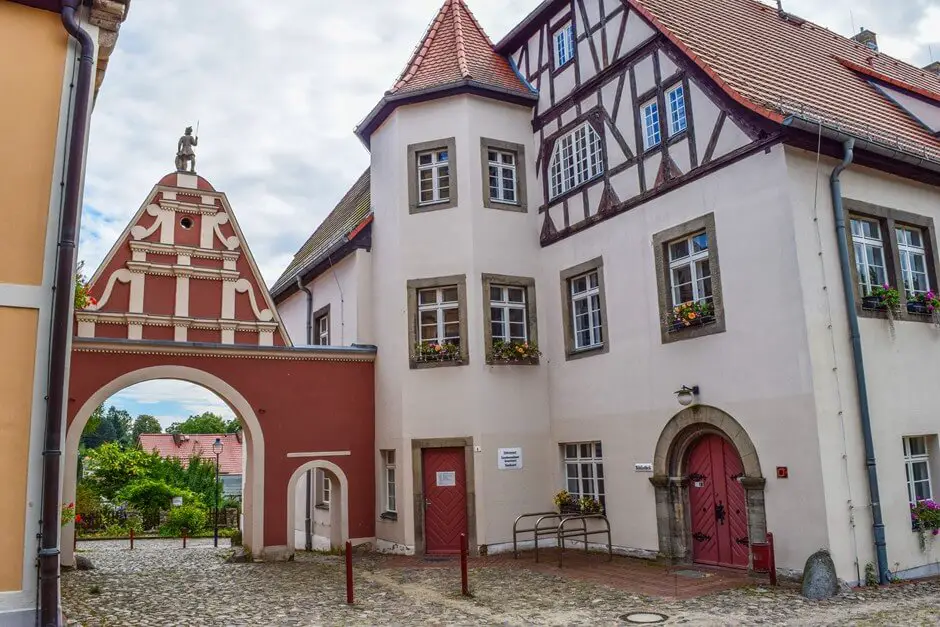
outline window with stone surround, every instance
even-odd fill
[[[330,306],[327,305],[316,311],[313,316],[314,324],[314,335],[313,340],[315,345],[330,345]]]
[[[914,505],[919,501],[927,500],[933,498],[930,467],[929,441],[927,436],[908,436],[903,438],[904,459],[909,499],[909,504]]]
[[[599,257],[561,272],[562,308],[565,339],[566,358],[570,360],[584,356],[607,352],[609,348],[605,299],[605,292],[602,257]]]
[[[523,212],[527,211],[527,198],[525,164],[525,145],[483,137],[481,141],[481,159],[483,178],[483,203],[486,208]]]
[[[718,245],[713,212],[655,234],[653,238],[654,258],[658,290],[661,336],[661,341],[665,343],[723,332],[725,328],[724,313],[718,258]]]
[[[491,274],[482,274],[483,290],[484,346],[487,363],[494,364],[513,363],[538,364],[538,356],[512,360],[494,355],[494,347],[504,351],[509,348],[522,346],[527,356],[537,350],[538,336],[536,320],[536,307],[535,282],[533,278]]]
[[[407,285],[407,297],[409,317],[410,368],[421,368],[452,365],[466,365],[469,359],[467,335],[466,292],[466,275],[453,275],[442,277],[408,280]]]
[[[410,145],[407,147],[408,169],[409,210],[411,214],[455,207],[457,203],[458,187],[456,164],[455,137]]]
[[[382,478],[381,489],[383,514],[387,519],[389,514],[393,515],[397,514],[396,483],[396,452],[394,449],[380,450],[382,462]]]
[[[602,453],[602,445],[600,441],[593,442],[561,443],[565,478],[565,489],[576,500],[585,497],[595,499],[605,509],[606,501],[605,480]]]

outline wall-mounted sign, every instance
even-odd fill
[[[183,502],[183,498],[179,496],[172,498],[172,506],[182,506]]]
[[[634,468],[635,466],[635,472],[653,472],[653,467],[652,463],[635,463]]]
[[[523,469],[523,464],[522,451],[521,447],[513,447],[509,448],[498,448],[498,469],[502,470],[511,469]]]
[[[776,472],[777,478],[785,479],[788,478],[788,467],[784,466],[776,466]]]
[[[450,487],[456,485],[456,471],[438,471],[436,474],[436,487]]]

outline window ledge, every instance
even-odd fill
[[[566,354],[566,359],[571,360],[578,359],[608,352],[608,345],[605,341],[604,343],[594,346],[574,349]]]
[[[386,511],[379,515],[380,520],[393,521],[397,521],[398,517],[397,512]]]
[[[328,511],[330,509],[330,505],[325,503],[319,503],[315,505],[315,508],[321,510],[326,510]]]
[[[489,357],[486,361],[487,364],[493,366],[512,366],[516,365],[527,366],[538,366],[541,360],[537,357],[521,359],[502,359]]]
[[[411,358],[410,363],[410,369],[425,369],[443,367],[463,366],[468,364],[468,360],[461,359],[437,361],[418,361]]]

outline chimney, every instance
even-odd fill
[[[934,61],[928,65],[923,68],[924,70],[935,74],[940,75],[940,61]]]
[[[861,43],[873,51],[878,51],[877,38],[875,33],[863,27],[860,32],[851,38],[853,40]]]
[[[174,445],[178,447],[180,446],[182,439],[182,435],[180,434],[173,434],[173,437]]]

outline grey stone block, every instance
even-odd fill
[[[840,584],[833,561],[828,551],[824,550],[819,550],[807,559],[803,572],[802,593],[804,597],[814,600],[828,599],[839,593]]]

